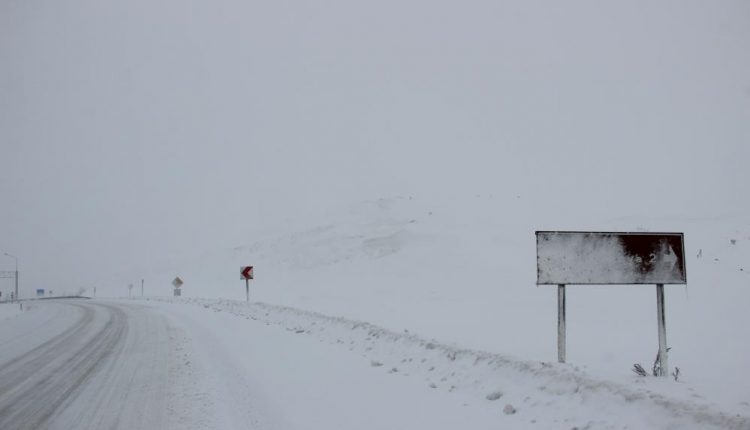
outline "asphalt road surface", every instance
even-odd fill
[[[0,429],[155,429],[172,427],[168,421],[170,371],[173,361],[173,330],[164,317],[146,307],[136,304],[104,302],[80,299],[25,303],[28,311],[0,325]]]

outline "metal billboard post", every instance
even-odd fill
[[[656,284],[657,300],[657,308],[658,330],[659,354],[658,352],[659,372],[659,376],[668,376],[668,363],[666,333],[664,297],[664,284]]]
[[[565,363],[566,359],[566,324],[565,311],[566,305],[565,288],[565,284],[559,284],[558,287],[558,362]]]

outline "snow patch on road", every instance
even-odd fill
[[[205,375],[203,370],[192,363],[192,345],[189,337],[182,331],[170,325],[168,333],[169,339],[174,345],[174,354],[169,364],[169,387],[167,409],[168,428],[179,429],[187,428],[197,430],[216,428],[214,421],[215,414],[215,403],[209,393],[202,389]]]

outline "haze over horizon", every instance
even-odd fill
[[[17,255],[27,295],[35,287],[77,290],[125,268],[145,267],[155,260],[245,244],[252,236],[305,224],[305,218],[380,197],[419,196],[429,200],[484,194],[511,199],[521,196],[526,213],[551,222],[557,217],[674,217],[749,216],[750,149],[750,4],[742,1],[531,2],[325,1],[319,2],[156,1],[100,2],[82,0],[58,1],[0,1],[0,251]],[[13,269],[13,260],[2,256],[0,270]]]

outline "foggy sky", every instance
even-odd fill
[[[154,0],[104,1],[0,0],[0,251],[18,255],[25,288],[71,288],[94,285],[100,277],[125,269],[135,269],[156,259],[244,243],[256,233],[281,229],[306,213],[381,196],[486,192],[521,194],[535,202],[536,209],[635,215],[656,214],[695,216],[750,214],[747,187],[750,181],[750,3],[743,1],[461,1],[198,1]],[[0,270],[12,269],[14,260],[0,255]]]

